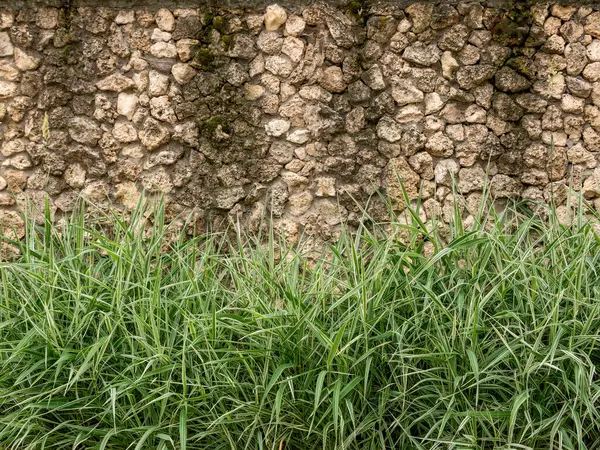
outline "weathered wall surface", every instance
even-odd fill
[[[477,202],[488,172],[494,196],[565,202],[569,183],[592,201],[600,196],[600,108],[600,13],[585,5],[546,4],[493,6],[479,2],[368,6],[356,0],[342,7],[340,3],[254,9],[176,8],[35,7],[0,11],[0,221],[6,226],[19,224],[14,209],[28,197],[41,206],[48,197],[53,213],[68,213],[81,195],[99,204],[133,207],[142,191],[166,194],[171,214],[195,214],[200,228],[234,218],[253,230],[266,211],[293,241],[301,231],[328,239],[341,223],[361,216],[359,206],[380,191],[391,197],[398,209],[403,204],[396,174],[401,177],[411,198],[422,195],[425,220],[438,212],[449,220],[453,178],[467,199],[464,215]],[[385,215],[381,202],[371,201],[370,212]]]

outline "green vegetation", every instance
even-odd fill
[[[347,7],[347,14],[356,20],[356,22],[363,25],[366,24],[367,18],[368,7],[366,4],[366,0],[354,0],[349,3]]]
[[[201,128],[204,135],[213,138],[215,137],[215,133],[219,130],[229,135],[232,131],[232,127],[226,117],[222,116],[214,116],[202,123]]]
[[[113,214],[95,223],[81,210],[59,228],[29,224],[18,261],[0,264],[0,449],[491,449],[596,448],[600,439],[600,386],[596,367],[600,362],[600,238],[580,214],[569,227],[560,225],[554,213],[544,222],[518,203],[500,212],[481,213],[469,232],[457,213],[446,245],[414,215],[407,226],[396,220],[347,233],[320,258],[311,261],[269,232],[263,240],[221,234],[175,239],[160,207],[147,213],[154,221],[146,231],[141,207],[128,222]],[[422,250],[433,244],[432,256]]]
[[[214,53],[212,51],[208,46],[209,45],[202,44],[195,49],[192,63],[194,67],[204,70],[209,71],[213,70],[213,63],[215,59]]]
[[[215,67],[216,54],[211,44],[212,32],[218,31],[219,41],[223,43],[223,49],[226,51],[230,49],[232,42],[232,37],[228,35],[222,35],[225,27],[225,19],[221,16],[216,16],[211,13],[206,13],[202,18],[202,27],[199,31],[196,37],[200,42],[193,50],[192,66],[198,69],[209,71],[213,71]]]
[[[506,10],[501,20],[493,26],[492,32],[494,40],[506,46],[521,46],[529,34],[532,18],[531,13],[531,0],[519,0],[514,2],[510,0],[506,6]]]

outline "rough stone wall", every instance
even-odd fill
[[[438,214],[450,221],[453,179],[466,198],[464,215],[478,202],[487,174],[494,197],[521,197],[543,202],[565,203],[569,184],[600,207],[600,168],[596,168],[600,152],[600,16],[592,7],[541,3],[498,6],[480,2],[370,6],[356,0],[345,6],[322,4],[257,9],[53,7],[0,10],[0,225],[23,234],[15,209],[30,199],[40,211],[48,198],[52,214],[69,213],[80,196],[102,205],[135,206],[142,191],[166,194],[170,214],[193,214],[200,229],[234,220],[254,231],[265,213],[294,240],[301,231],[326,239],[335,236],[340,223],[357,221],[365,204],[376,218],[388,215],[379,193],[389,196],[397,210],[404,206],[398,175],[411,199],[422,198],[425,221]]]

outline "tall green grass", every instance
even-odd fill
[[[480,213],[469,230],[456,213],[446,245],[416,211],[405,226],[394,220],[345,233],[315,261],[302,256],[302,246],[291,248],[272,234],[262,241],[216,233],[172,241],[161,207],[154,211],[151,233],[144,229],[144,211],[137,210],[130,221],[111,214],[100,227],[86,221],[83,209],[59,228],[29,224],[18,261],[0,264],[0,449],[215,449],[600,449],[600,386],[596,369],[600,363],[600,238],[581,214],[568,226],[560,225],[555,214],[543,221],[518,204],[499,212]]]

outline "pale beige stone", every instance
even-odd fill
[[[189,83],[196,76],[197,72],[196,70],[187,64],[181,63],[177,63],[172,66],[171,72],[176,82],[182,85]]]
[[[157,26],[163,31],[170,32],[174,30],[175,26],[175,20],[172,13],[166,8],[162,8],[157,11],[155,19]]]
[[[0,57],[3,56],[9,56],[13,55],[14,51],[14,48],[11,42],[9,34],[6,32],[0,32]]]
[[[138,101],[138,95],[126,93],[122,92],[118,94],[117,103],[117,113],[126,117],[130,120],[132,119],[137,107]]]
[[[15,64],[19,70],[25,71],[34,70],[38,68],[42,59],[36,55],[32,53],[28,53],[18,48],[15,48],[14,51]]]
[[[150,48],[150,53],[154,56],[158,58],[174,58],[178,56],[177,48],[176,48],[175,44],[168,42],[157,42],[152,44]]]
[[[264,16],[264,20],[265,28],[269,31],[276,31],[286,22],[287,18],[287,14],[285,10],[277,4],[267,6],[266,12]]]

